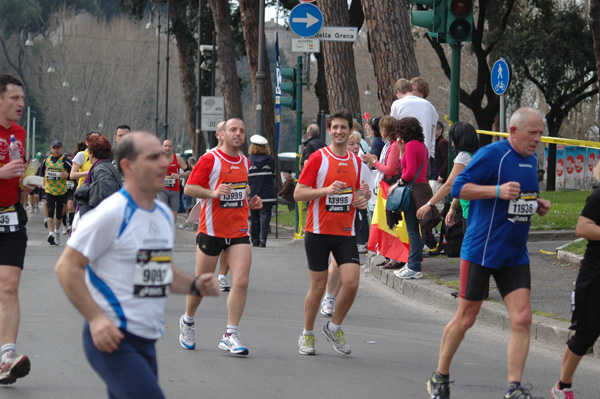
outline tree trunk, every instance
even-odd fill
[[[405,78],[410,79],[420,75],[414,49],[413,40],[406,1],[390,0],[373,0],[371,1],[363,1],[363,8],[370,46],[370,51],[377,83],[378,97],[383,114],[389,114],[395,95],[393,87],[398,78]]]
[[[596,62],[596,69],[599,77],[600,75],[600,0],[590,0],[590,26],[592,33],[594,46],[594,50]],[[600,109],[598,117],[600,120]]]
[[[209,0],[209,4],[213,14],[213,18],[217,35],[217,39],[219,67],[219,73],[221,92],[224,97],[225,113],[225,119],[234,118],[243,118],[241,98],[241,89],[236,66],[234,37],[232,31],[232,21],[229,4],[227,0]]]
[[[259,0],[240,0],[239,3],[241,13],[242,25],[252,84],[254,110],[256,110],[257,98],[257,88],[256,73],[258,72],[259,24]],[[263,89],[263,135],[267,138],[271,150],[271,154],[275,155],[276,149],[275,131],[274,94],[270,72],[270,63],[265,44],[263,54],[265,79]]]
[[[185,23],[187,19],[188,6],[182,3],[176,2],[170,2],[170,12],[172,23],[172,31],[177,43],[177,49],[179,56],[179,63],[180,77],[182,84],[187,120],[188,130],[191,147],[195,152],[196,146],[196,136],[195,132],[196,124],[196,110],[195,108],[197,92],[196,65],[197,43],[192,36]],[[202,155],[206,150],[206,144],[203,135],[199,135],[200,139],[200,151]],[[197,157],[201,154],[194,154]]]
[[[327,96],[327,85],[325,77],[324,57],[322,53],[314,53],[317,61],[317,77],[314,85],[315,93],[318,99],[319,105],[319,112],[324,111],[326,115],[330,113],[329,108],[329,104]],[[321,123],[320,113],[315,117],[317,117],[318,124],[320,127]]]
[[[349,42],[344,42],[322,41],[321,49],[324,57],[325,78],[326,82],[329,107],[332,112],[345,108],[350,110],[353,115],[360,115],[360,100],[354,60],[353,43]],[[345,27],[350,26],[350,21],[348,9],[348,4],[346,0],[319,0],[318,3],[323,14],[323,26],[338,26]]]

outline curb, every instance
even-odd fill
[[[389,270],[383,270],[375,265],[384,258],[373,253],[369,252],[366,263],[362,268],[386,285],[399,293],[416,300],[448,311],[455,312],[458,305],[458,300],[449,294],[454,290],[443,285],[439,285],[428,279],[412,280],[403,280],[398,278]],[[531,339],[563,349],[571,332],[569,323],[534,314],[531,326]],[[501,304],[485,300],[476,319],[481,323],[504,330],[510,330],[510,322],[506,308]],[[596,342],[593,349],[594,357],[600,358],[600,342]]]
[[[560,262],[565,263],[580,264],[580,263],[583,258],[583,256],[577,255],[570,252],[565,251],[564,248],[568,246],[570,243],[564,245],[557,248],[557,258]],[[581,238],[580,238],[574,241],[575,242],[582,241],[585,239]]]

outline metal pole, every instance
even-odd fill
[[[161,27],[160,18],[161,17],[160,10],[160,6],[158,6],[158,13],[157,36],[157,63],[156,86],[156,98],[155,121],[155,133],[158,137],[159,133],[158,129],[159,123],[159,88],[160,66],[160,31]]]
[[[212,33],[212,38],[211,71],[211,96],[215,96],[216,80],[215,81],[216,75],[216,41],[216,33],[214,30]]]
[[[195,149],[195,153],[196,159],[199,159],[201,150],[200,143],[200,138],[201,132],[200,128],[201,124],[201,114],[200,110],[201,94],[201,54],[200,50],[201,40],[201,20],[202,0],[199,0],[198,19],[198,31],[197,64],[197,91],[195,108],[196,112],[195,131],[195,138],[196,142]]]
[[[450,119],[451,123],[457,122],[459,118],[460,90],[460,78],[461,56],[462,42],[453,42],[450,44],[451,48],[451,77],[450,100]],[[448,172],[449,174],[454,163],[453,162],[456,154],[453,146],[449,145],[448,164]],[[450,194],[447,197],[448,202],[452,201]]]
[[[264,18],[265,0],[260,0],[259,10],[259,14],[258,59],[258,69],[256,74],[257,90],[256,116],[257,130],[258,135],[263,135],[263,115],[264,93],[264,83],[266,76],[264,69],[264,58],[263,54],[265,50],[264,43]]]
[[[35,146],[36,128],[36,118],[34,115],[33,120],[32,139],[32,155],[30,159],[32,159],[34,156],[35,158]]]
[[[300,175],[300,156],[299,151],[302,140],[302,117],[303,113],[302,108],[302,90],[303,80],[302,75],[303,60],[302,56],[297,56],[296,75],[296,82],[295,80],[296,88],[296,151],[298,151],[296,158],[296,166],[295,170],[297,179]],[[299,216],[298,201],[295,204],[295,234],[300,234],[299,225]]]
[[[166,63],[166,78],[165,101],[165,113],[164,136],[164,140],[166,140],[168,136],[168,126],[169,128],[168,119],[168,108],[169,74],[169,64],[170,56],[169,58],[170,30],[170,0],[167,0],[167,38]]]
[[[27,137],[26,142],[26,151],[25,153],[27,158],[29,146],[30,130],[30,118],[31,114],[30,107],[29,105],[27,108],[27,126],[26,133]]]
[[[506,132],[506,114],[505,101],[505,97],[504,92],[500,97],[500,132]]]

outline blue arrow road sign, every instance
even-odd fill
[[[319,8],[312,4],[307,3],[303,4],[300,4],[293,8],[289,18],[289,25],[293,32],[302,37],[309,37],[313,36],[319,32],[323,24],[323,16]]]
[[[504,94],[508,87],[510,82],[510,69],[506,61],[502,58],[494,63],[491,75],[491,82],[494,92],[498,95]]]

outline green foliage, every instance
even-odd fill
[[[571,3],[567,4],[554,0],[538,0],[529,2],[520,2],[513,11],[502,41],[495,50],[494,56],[508,55],[514,67],[514,85],[508,92],[514,98],[519,98],[524,80],[526,79],[534,83],[542,92],[546,101],[551,107],[555,106],[559,108],[561,113],[566,113],[581,100],[575,102],[574,98],[591,89],[592,84],[596,81],[595,59],[592,35],[583,10],[580,6]]]
[[[566,247],[562,248],[567,252],[568,252],[572,253],[576,255],[583,256],[587,247],[588,241],[588,240],[583,239],[579,239],[569,243]]]
[[[0,32],[5,38],[23,31],[36,34],[44,31],[47,25],[49,19],[65,2],[61,0],[2,0],[0,3]],[[66,8],[73,10],[84,10],[94,14],[98,11],[96,0],[72,0],[66,3]]]

